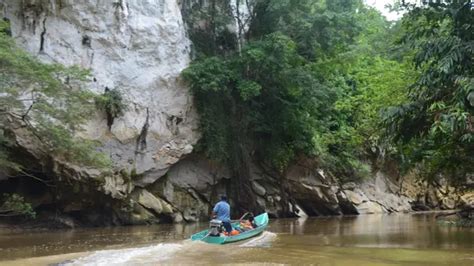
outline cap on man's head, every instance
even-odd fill
[[[225,195],[221,195],[220,198],[221,200],[226,201],[227,201],[227,196]]]

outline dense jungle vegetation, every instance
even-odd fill
[[[207,17],[211,23],[192,29],[196,60],[184,73],[192,88],[201,118],[202,139],[199,147],[209,158],[229,165],[233,172],[233,180],[240,188],[234,197],[244,206],[251,206],[255,199],[250,191],[249,175],[250,161],[258,163],[285,186],[285,172],[290,164],[302,157],[312,158],[315,163],[342,181],[360,180],[389,160],[397,161],[401,172],[414,171],[420,179],[435,183],[444,177],[454,186],[466,188],[473,173],[474,147],[474,118],[473,35],[474,10],[468,1],[446,4],[409,5],[402,2],[392,6],[406,12],[401,21],[389,22],[376,10],[367,6],[360,0],[294,0],[278,1],[263,0],[250,2],[237,1],[237,8],[229,8],[214,1],[207,8],[200,8],[193,14],[196,19]],[[237,17],[238,36],[230,34],[227,26],[233,17]],[[250,13],[242,14],[239,4],[249,9]]]
[[[211,0],[202,5],[198,4],[185,16],[193,46],[193,63],[182,73],[192,90],[200,117],[202,138],[195,149],[214,161],[228,165],[232,172],[234,186],[239,188],[232,197],[242,206],[255,206],[255,198],[250,189],[250,163],[256,163],[279,181],[282,191],[286,191],[285,174],[291,164],[302,158],[309,159],[342,182],[362,180],[389,161],[397,162],[401,174],[412,171],[422,180],[437,183],[441,178],[460,189],[471,189],[474,170],[474,78],[473,74],[474,32],[474,12],[470,0],[413,6],[400,1],[392,7],[406,13],[400,21],[392,22],[360,0],[272,0],[236,1],[237,8],[230,6],[227,1]],[[42,152],[55,154],[63,160],[91,167],[110,168],[110,161],[95,149],[96,144],[72,138],[94,108],[105,109],[109,123],[122,112],[122,104],[109,101],[121,97],[112,93],[97,97],[80,87],[88,77],[87,71],[42,63],[15,46],[6,21],[0,25],[0,167],[12,174],[31,174],[12,152],[9,132],[21,128],[42,141]],[[9,206],[0,206],[0,213],[32,212],[18,197],[7,195]],[[289,195],[285,194],[281,198],[288,200]]]

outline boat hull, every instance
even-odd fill
[[[247,231],[241,233],[237,235],[223,237],[207,236],[208,230],[202,231],[191,236],[191,240],[196,241],[201,241],[212,244],[223,244],[235,242],[240,241],[256,236],[260,234],[265,230],[268,225],[269,218],[267,213],[264,213],[255,217],[255,222],[258,226],[257,228]],[[234,223],[233,226],[237,225],[237,223]]]

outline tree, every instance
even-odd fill
[[[249,166],[252,155],[275,170],[278,178],[282,177],[288,165],[299,152],[314,154],[316,145],[312,136],[318,127],[318,119],[324,111],[326,104],[329,100],[327,88],[319,84],[301,56],[297,53],[295,43],[289,38],[279,33],[266,35],[263,40],[250,43],[245,47],[241,54],[225,60],[213,57],[195,63],[183,73],[185,78],[190,81],[201,117],[201,126],[203,133],[201,144],[209,158],[227,163],[234,172],[234,179],[241,189],[237,198],[242,200],[238,206],[256,206],[251,192]]]
[[[405,162],[410,165],[417,165],[422,178],[432,183],[437,183],[440,178],[445,178],[453,185],[460,188],[466,185],[474,172],[474,107],[469,99],[474,91],[474,76],[473,61],[474,13],[470,1],[456,1],[452,3],[430,3],[423,7],[407,6],[409,12],[403,19],[404,36],[401,41],[415,51],[413,62],[421,73],[417,80],[411,86],[405,103],[392,108],[387,112],[386,121],[389,133],[396,145],[400,145],[400,150],[405,156]]]
[[[373,171],[379,170],[386,159],[393,160],[391,144],[386,141],[384,137],[383,113],[391,106],[401,104],[406,101],[406,92],[410,82],[413,82],[417,73],[408,58],[409,54],[403,46],[394,43],[400,34],[400,23],[390,23],[376,10],[369,7],[360,9],[358,21],[362,28],[361,32],[357,37],[355,43],[348,52],[340,54],[328,65],[333,68],[331,72],[343,75],[349,85],[345,90],[343,95],[336,103],[336,109],[340,112],[347,131],[350,136],[345,138],[340,138],[348,153],[356,154],[352,164],[357,167],[357,160],[364,160],[369,161]]]
[[[182,16],[188,27],[188,33],[190,38],[193,42],[193,57],[198,58],[209,56],[225,55],[231,51],[235,50],[238,46],[237,35],[228,27],[234,24],[234,16],[232,6],[229,0],[221,0],[195,1],[187,0],[183,2]]]
[[[190,83],[201,118],[201,130],[203,135],[197,150],[203,151],[209,158],[227,164],[232,171],[232,179],[235,195],[231,197],[242,211],[257,209],[255,196],[252,192],[250,173],[250,165],[252,161],[258,164],[277,180],[281,187],[284,209],[288,206],[289,196],[285,176],[288,167],[299,154],[315,158],[331,151],[321,136],[326,136],[338,129],[334,124],[334,104],[342,88],[326,80],[324,73],[320,73],[316,63],[323,64],[326,59],[349,47],[356,28],[352,20],[355,16],[356,7],[361,1],[343,1],[351,4],[346,7],[330,4],[326,6],[326,1],[308,1],[258,1],[254,7],[253,20],[250,25],[249,40],[241,51],[225,52],[222,57],[212,53],[194,62],[183,74]],[[283,210],[285,216],[288,210]],[[326,34],[328,38],[321,38]]]
[[[255,10],[255,17],[251,24],[249,34],[251,38],[257,39],[267,34],[278,31],[283,33],[288,36],[296,43],[299,54],[311,61],[318,61],[335,56],[339,53],[344,52],[353,41],[360,31],[359,23],[357,13],[359,9],[363,7],[362,1],[356,0],[341,0],[335,1],[313,0],[289,0],[279,1],[263,0],[256,3]]]
[[[75,134],[80,132],[82,123],[89,117],[94,105],[94,95],[81,87],[88,77],[88,71],[73,67],[67,68],[57,64],[44,64],[17,47],[8,33],[8,24],[2,20],[0,24],[0,160],[0,168],[15,173],[27,174],[28,169],[14,158],[12,150],[15,144],[11,136],[15,130],[24,129],[30,134],[36,137],[43,153],[50,157],[53,153],[56,159],[93,167],[109,167],[109,161],[104,155],[96,150],[95,143],[84,140],[77,141]]]

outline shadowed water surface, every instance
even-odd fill
[[[46,265],[50,264],[75,265],[143,265],[170,264],[219,264],[223,263],[242,264],[308,264],[333,265],[474,265],[474,229],[450,227],[437,224],[433,213],[418,214],[370,215],[363,216],[298,219],[281,219],[271,221],[268,230],[258,237],[244,242],[220,246],[198,243],[187,240],[191,234],[207,227],[206,223],[183,225],[168,225],[69,230],[65,231],[43,232],[26,231],[18,232],[0,231],[0,265]]]

